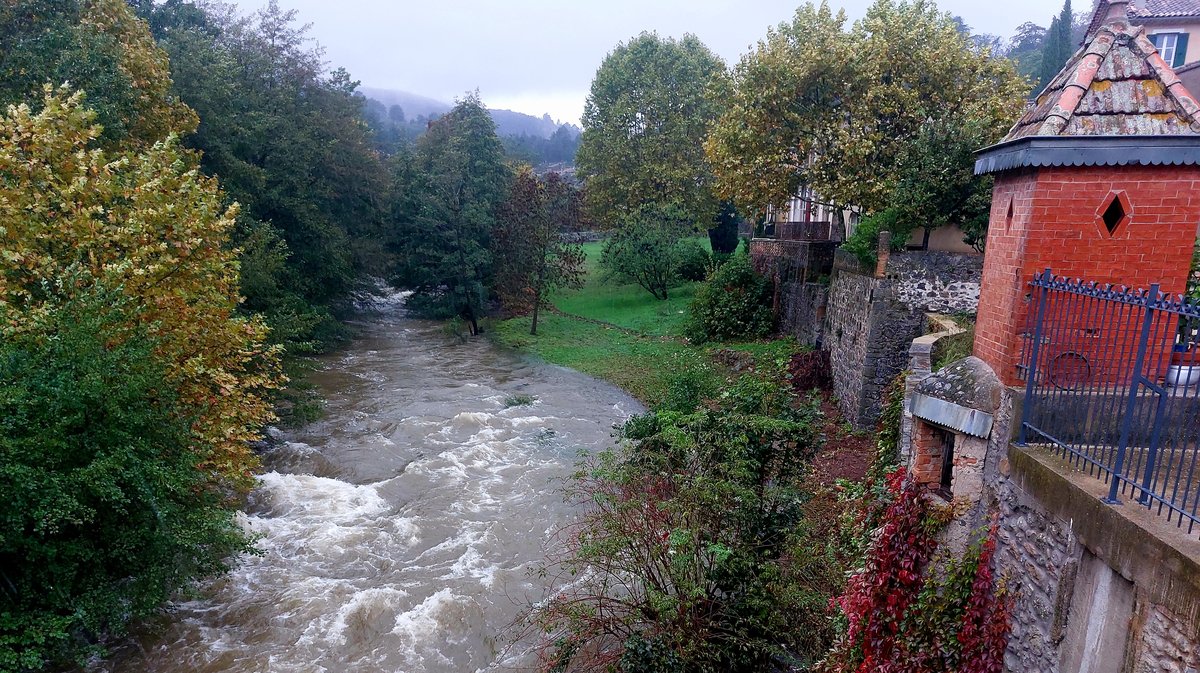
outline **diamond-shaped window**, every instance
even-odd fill
[[[1110,194],[1107,198],[1107,202],[1099,214],[1099,221],[1103,226],[1109,236],[1113,236],[1131,217],[1132,210],[1124,193],[1118,192]]]

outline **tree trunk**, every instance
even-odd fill
[[[540,304],[540,300],[534,304],[532,315],[530,335],[535,336],[537,335],[537,327],[539,314]]]

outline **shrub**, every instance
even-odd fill
[[[645,206],[626,219],[605,244],[601,255],[600,264],[612,275],[626,282],[635,283],[652,294],[656,299],[667,300],[669,289],[678,283],[678,243],[687,231],[687,225],[681,220],[679,210],[670,206]]]
[[[803,480],[817,442],[808,413],[780,419],[723,406],[685,414],[662,412],[640,417],[626,426],[624,436],[631,441],[584,464],[568,490],[571,497],[590,506],[582,520],[566,531],[566,557],[547,570],[561,571],[562,583],[535,615],[535,627],[546,636],[542,670],[748,672],[778,669],[782,662],[807,663],[823,652],[832,634],[825,609],[842,571],[823,553],[804,511],[808,497]],[[765,409],[762,387],[750,385],[731,404]]]
[[[794,388],[798,391],[807,391],[825,389],[831,385],[832,377],[831,367],[828,352],[819,349],[794,354],[788,364],[787,376]]]
[[[172,386],[154,340],[129,331],[128,324],[138,319],[115,309],[122,301],[110,292],[84,296],[43,315],[44,335],[20,334],[0,344],[0,494],[0,634],[0,671],[19,671],[78,664],[99,650],[104,638],[122,636],[131,621],[150,615],[173,593],[197,579],[223,571],[225,559],[250,547],[223,494],[210,488],[209,477],[199,467],[205,454],[195,448],[194,415],[186,412]]]
[[[685,331],[686,336],[695,343],[761,338],[767,335],[773,327],[773,316],[770,304],[770,286],[766,279],[753,269],[747,255],[735,255],[714,274],[707,283],[698,290],[691,304]]]
[[[707,250],[697,241],[693,239],[684,239],[677,244],[675,253],[676,259],[676,273],[681,279],[689,281],[702,281],[706,279],[713,261]]]
[[[666,392],[663,400],[658,407],[659,410],[683,413],[689,413],[697,409],[703,400],[712,397],[718,391],[719,383],[716,375],[711,369],[704,367],[689,367],[668,377],[666,384]]]

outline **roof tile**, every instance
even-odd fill
[[[1009,132],[1006,141],[1032,136],[1081,135],[1200,135],[1200,106],[1158,54],[1144,34],[1144,28],[1130,26],[1128,21],[1118,18],[1100,26],[1038,97],[1034,106],[1026,111]],[[1159,0],[1163,2],[1180,2],[1184,0]]]

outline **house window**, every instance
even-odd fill
[[[1188,37],[1187,33],[1161,33],[1148,36],[1165,62],[1174,69],[1186,64],[1186,56]]]

